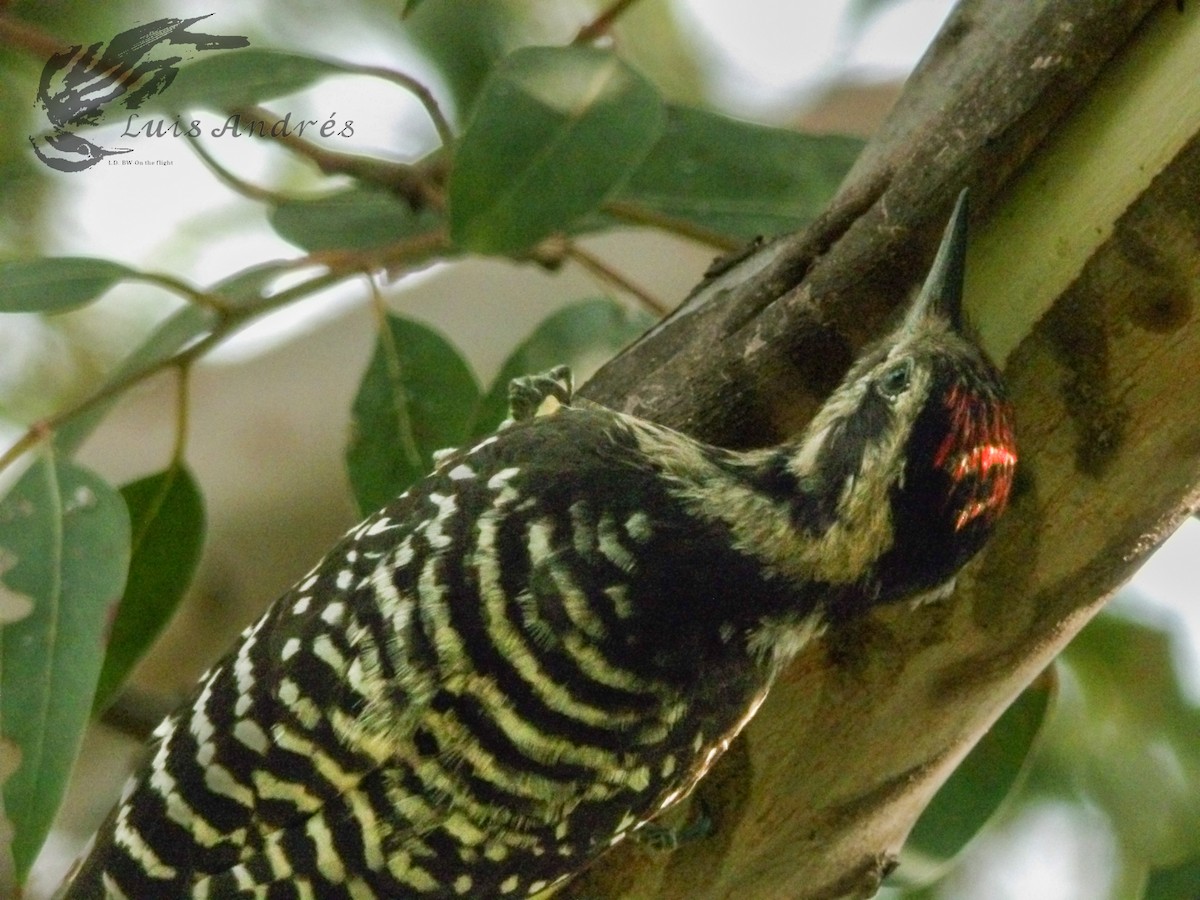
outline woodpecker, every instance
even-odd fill
[[[477,445],[440,456],[432,473],[359,525],[244,633],[235,648],[203,677],[193,698],[159,726],[147,763],[131,781],[66,891],[67,898],[494,898],[531,896],[560,883],[688,795],[757,710],[781,666],[827,628],[886,604],[942,593],[986,539],[1007,503],[1016,461],[1011,412],[997,371],[962,332],[961,305],[967,214],[960,198],[930,273],[898,329],[864,352],[800,437],[774,447],[739,453],[704,444],[669,428],[572,398],[565,368],[513,382],[510,421]]]

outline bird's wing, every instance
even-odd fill
[[[613,631],[637,620],[620,588],[637,568],[640,512],[651,474],[620,462],[617,445],[601,423],[585,415],[543,417],[445,459],[435,474],[348,533],[326,558],[244,633],[238,647],[205,676],[195,697],[162,725],[155,754],[101,836],[81,885],[108,877],[129,896],[153,896],[159,887],[219,897],[277,882],[321,884],[340,893],[368,878],[386,895],[501,890],[515,877],[523,895],[582,865],[641,817],[640,810],[673,785],[628,748],[671,733],[662,689],[632,671],[648,657]],[[577,833],[563,824],[575,808],[587,809]],[[616,657],[593,650],[608,645]]]

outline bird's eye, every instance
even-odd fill
[[[910,386],[912,365],[911,360],[905,360],[889,368],[880,376],[876,383],[878,391],[887,399],[895,400]]]

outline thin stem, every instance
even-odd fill
[[[183,464],[189,429],[190,411],[190,383],[191,367],[190,363],[181,363],[177,368],[176,434],[172,454],[172,466],[177,468]]]
[[[230,329],[218,328],[174,356],[150,365],[114,381],[70,407],[36,423],[0,457],[0,472],[5,469],[24,453],[52,435],[56,430],[71,420],[88,412],[99,405],[168,368],[179,366],[200,357],[227,336]]]
[[[271,204],[279,204],[294,198],[256,185],[233,173],[213,157],[198,138],[188,135],[187,138],[189,146],[215,177],[238,194],[255,201]]]
[[[436,165],[418,167],[329,151],[294,135],[269,135],[296,153],[311,160],[326,174],[347,174],[364,181],[381,185],[403,196],[413,207],[428,206],[444,208],[444,200],[438,186],[431,181],[443,168]],[[453,129],[429,89],[413,77],[385,67],[361,66],[338,63],[346,71],[385,79],[402,86],[415,96],[429,115],[444,149],[449,149],[454,143]],[[56,37],[11,17],[0,4],[0,44],[15,47],[43,59],[61,51],[65,44]],[[214,165],[212,158],[202,154],[201,158],[227,183],[251,197],[261,191]],[[238,112],[276,123],[281,120],[265,109],[252,106]],[[268,199],[265,195],[255,199]]]
[[[66,45],[63,41],[44,31],[13,18],[9,14],[0,12],[0,43],[22,50],[43,60],[64,50]]]
[[[729,252],[741,249],[745,245],[746,241],[695,224],[687,220],[666,215],[644,206],[626,201],[607,201],[601,205],[602,211],[614,217],[633,224],[646,225],[706,244],[724,252]]]
[[[324,174],[345,174],[366,182],[383,186],[401,195],[414,208],[429,206],[442,208],[444,203],[439,186],[432,183],[423,168],[369,157],[331,151],[294,133],[270,134],[274,126],[283,120],[269,110],[259,106],[251,105],[237,109],[235,113],[248,119],[262,121],[265,126],[262,136],[271,138],[295,153],[312,161]]]
[[[35,423],[11,446],[0,457],[0,472],[14,463],[27,452],[31,451],[53,434],[53,427],[42,421]]]
[[[379,347],[384,355],[389,383],[394,386],[401,386],[404,373],[400,351],[388,321],[386,304],[374,277],[368,277],[373,307],[377,320]],[[394,411],[398,434],[398,449],[410,466],[418,467],[422,466],[422,457],[413,432],[411,411],[408,404],[408,393],[402,389],[392,391],[392,401],[395,405]]]
[[[136,271],[128,276],[127,281],[139,281],[156,285],[183,297],[190,302],[208,309],[223,317],[230,315],[230,309],[215,296],[200,290],[173,276],[159,272]]]
[[[371,76],[394,82],[409,91],[422,105],[434,126],[443,147],[452,147],[455,141],[455,135],[452,127],[432,93],[422,82],[405,73],[385,67],[339,64],[343,68],[349,72]]]
[[[564,249],[564,254],[604,281],[608,282],[634,297],[644,307],[658,318],[664,317],[670,310],[668,306],[621,273],[573,242],[569,242]]]
[[[377,328],[382,329],[386,326],[387,320],[387,309],[386,304],[379,286],[374,277],[368,275],[367,280],[372,304],[372,308],[376,321]]]
[[[333,270],[348,274],[382,270],[391,276],[404,267],[450,249],[451,243],[446,228],[439,228],[386,246],[355,251],[335,250],[314,252],[307,258],[311,263],[324,265]]]
[[[609,32],[617,19],[633,5],[637,0],[616,0],[609,7],[602,12],[592,21],[583,27],[573,40],[573,44],[578,45],[591,43]]]
[[[318,265],[326,267],[326,272],[272,295],[247,303],[232,310],[228,330],[240,327],[247,321],[280,308],[343,279],[366,272],[418,262],[450,246],[448,234],[443,228],[379,247],[356,251],[332,251],[316,252],[297,261],[297,267]]]
[[[238,307],[222,306],[223,313],[211,331],[175,355],[155,362],[111,382],[72,406],[34,424],[0,456],[0,472],[11,465],[24,454],[48,438],[63,425],[164,370],[189,366],[227,338],[248,321],[283,307],[358,273],[381,269],[392,271],[405,264],[419,261],[449,246],[449,238],[443,229],[385,246],[355,253],[315,254],[308,260],[315,263],[323,255],[328,270],[278,293]]]

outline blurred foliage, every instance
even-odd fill
[[[1130,595],[1116,609],[1091,621],[1062,657],[1068,677],[1062,708],[1063,726],[1054,730],[1030,786],[1034,791],[1103,809],[1123,854],[1123,866],[1150,870],[1200,855],[1200,709],[1187,696],[1181,684],[1178,655],[1174,652],[1178,623],[1167,621],[1149,622],[1126,613],[1136,598]]]
[[[288,174],[311,162],[300,195],[274,185],[245,185],[213,161],[214,175],[262,206],[271,228],[309,258],[254,261],[222,282],[190,285],[173,276],[91,257],[37,259],[49,231],[69,207],[71,176],[50,172],[31,155],[27,135],[43,127],[32,103],[43,61],[30,47],[0,47],[0,167],[0,316],[22,314],[54,330],[63,311],[88,306],[111,286],[138,279],[185,300],[78,403],[63,407],[17,449],[36,449],[32,464],[0,502],[0,772],[17,771],[4,783],[4,807],[17,832],[11,849],[19,876],[26,875],[48,830],[90,713],[108,703],[182,597],[204,538],[203,488],[188,474],[184,445],[160,472],[116,490],[70,460],[82,441],[123,392],[162,369],[187,367],[245,324],[340,281],[368,274],[399,280],[420,266],[473,253],[500,254],[552,268],[564,261],[576,236],[633,222],[708,236],[724,245],[800,227],[818,213],[853,160],[860,142],[749,124],[703,108],[706,59],[664,0],[645,0],[615,25],[612,49],[570,45],[583,24],[606,3],[516,0],[359,0],[337,7],[338,21],[386,21],[396,46],[416,49],[433,74],[428,85],[447,121],[448,143],[412,165],[354,155],[288,144]],[[1104,811],[1120,851],[1123,879],[1148,900],[1197,900],[1200,880],[1200,713],[1182,691],[1171,648],[1173,628],[1106,613],[1086,628],[1057,665],[1020,697],[965,760],[917,825],[889,894],[909,898],[947,896],[948,876],[1005,825],[1046,799]],[[507,379],[565,361],[587,366],[614,353],[648,325],[652,317],[608,298],[588,298],[563,307],[513,348],[493,384],[482,386],[452,336],[380,308],[377,345],[353,405],[354,432],[345,453],[352,491],[364,512],[380,505],[428,468],[433,451],[482,435],[505,414]],[[353,61],[328,58],[318,22],[290,28],[294,7],[267,0],[246,29],[253,49],[199,57],[161,99],[183,112],[198,105],[251,120],[245,106],[310,91],[336,72],[369,78]],[[9,3],[3,13],[62,45],[100,40],[161,13],[143,1],[36,3]],[[846,24],[851,35],[896,0],[852,0]],[[599,77],[609,92],[587,90]]]
[[[904,847],[896,881],[921,887],[934,883],[946,873],[952,862],[997,813],[1021,783],[1057,692],[1057,680],[1052,667],[1017,698],[965,758],[931,802],[913,828]]]
[[[1200,888],[1200,708],[1186,696],[1177,648],[1179,623],[1158,615],[1156,623],[1145,621],[1145,611],[1154,605],[1128,591],[1088,624],[1053,665],[1061,688],[1048,706],[1045,677],[1027,689],[960,766],[918,822],[889,885],[888,897],[906,900],[959,900],[963,883],[952,877],[955,864],[975,850],[986,854],[990,834],[1021,821],[1025,813],[1050,803],[1075,810],[1079,832],[1093,828],[1094,811],[1102,812],[1119,852],[1107,894],[1096,884],[1097,898],[1160,900],[1198,900]],[[963,830],[964,814],[974,827]],[[1102,882],[1108,873],[1097,871]]]

